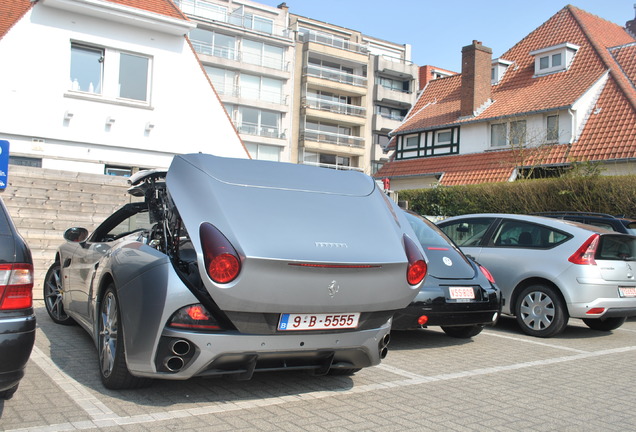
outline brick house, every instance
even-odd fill
[[[516,179],[558,176],[578,162],[600,163],[604,175],[636,173],[636,40],[633,33],[634,21],[627,22],[627,29],[570,5],[562,9],[497,59],[492,59],[492,51],[477,40],[462,49],[462,73],[429,81],[401,126],[391,132],[392,159],[374,176],[379,179],[389,179],[392,190],[491,182],[512,181]]]

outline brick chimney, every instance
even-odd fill
[[[460,114],[462,117],[473,116],[476,110],[491,99],[491,85],[492,49],[484,46],[480,41],[473,40],[472,44],[462,48],[462,67],[461,90],[461,109]]]

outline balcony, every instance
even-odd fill
[[[299,41],[304,42],[312,42],[356,53],[367,54],[369,53],[368,44],[358,44],[342,38],[331,35],[327,33],[310,31],[299,35]]]
[[[247,122],[242,122],[235,125],[239,133],[243,134],[269,138],[284,139],[285,137],[280,131],[279,127],[269,126],[265,126]]]
[[[366,108],[361,106],[337,102],[308,96],[302,99],[301,104],[302,105],[308,108],[340,114],[365,118],[366,116]]]
[[[219,22],[266,35],[278,36],[290,39],[292,34],[286,26],[276,24],[270,19],[261,17],[245,11],[243,6],[232,12],[227,12],[226,8],[204,0],[174,0],[175,4],[179,7],[184,14]]]
[[[334,69],[327,68],[309,64],[303,70],[303,75],[305,76],[318,78],[327,80],[338,83],[347,84],[353,86],[366,88],[368,81],[367,77],[344,72]]]
[[[374,99],[379,102],[383,102],[393,104],[405,108],[410,108],[414,104],[415,100],[415,96],[412,92],[381,86],[383,85],[375,85],[375,94]]]
[[[304,161],[299,163],[302,164],[337,170],[343,170],[356,171],[363,172],[362,168],[350,166],[343,165],[329,164],[316,162]]]
[[[391,115],[391,116],[376,113],[373,117],[373,129],[379,131],[390,131],[394,129],[399,126],[404,119],[404,116]]]
[[[317,131],[317,130],[306,129],[301,132],[301,139],[306,142],[309,141],[320,144],[325,144],[341,148],[358,149],[364,150],[364,138],[362,138],[350,135],[346,135],[328,132]],[[310,147],[306,143],[306,147]],[[357,154],[360,152],[354,152]]]
[[[284,71],[289,71],[289,63],[284,62],[280,57],[267,56],[241,52],[225,46],[221,46],[195,40],[191,40],[192,45],[197,53],[240,62],[251,65],[259,66]]]
[[[398,58],[396,58],[384,55],[380,55],[376,57],[375,62],[376,71],[389,75],[398,77],[402,79],[415,79],[418,75],[419,71],[419,67],[410,61]]]
[[[287,95],[284,95],[279,92],[255,89],[230,85],[225,85],[213,82],[214,88],[220,96],[225,96],[239,98],[248,99],[260,102],[281,105],[287,105]]]

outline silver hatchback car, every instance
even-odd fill
[[[523,331],[530,335],[549,338],[564,331],[570,317],[581,318],[588,327],[597,330],[609,331],[620,327],[629,316],[636,316],[636,236],[620,234],[589,225],[538,216],[507,214],[471,214],[446,219],[437,225],[469,256],[488,268],[502,292],[502,313],[515,316]]]

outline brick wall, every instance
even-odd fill
[[[20,233],[25,238],[31,249],[34,261],[35,274],[34,299],[42,299],[43,279],[55,256],[56,248],[65,241],[62,236],[67,227],[82,226],[91,231],[117,208],[130,201],[132,197],[126,191],[128,187],[126,178],[10,165],[7,186],[0,194]]]
[[[484,46],[478,41],[474,41],[471,45],[466,46],[462,48],[462,68],[461,101],[461,116],[472,116],[477,109],[491,98],[491,82],[492,50]]]

